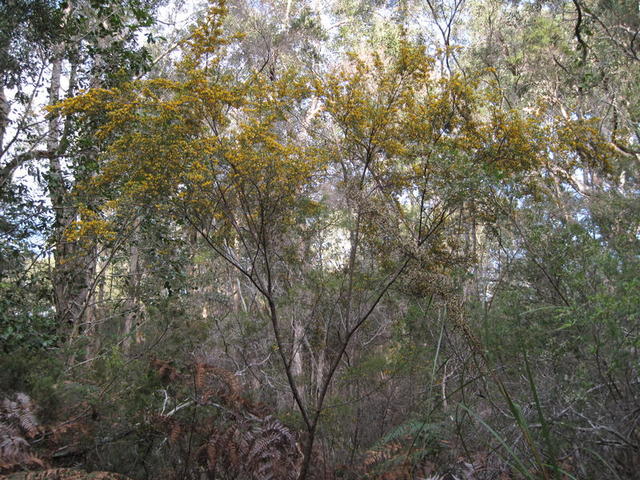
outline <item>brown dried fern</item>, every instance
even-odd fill
[[[19,472],[2,478],[5,480],[129,480],[124,475],[108,472],[94,472],[88,473],[82,470],[67,468],[57,468],[34,472]]]
[[[297,443],[295,434],[278,420],[268,415],[265,405],[255,403],[242,395],[242,388],[237,376],[224,368],[205,362],[196,362],[193,367],[194,403],[190,400],[182,403],[193,408],[216,406],[215,415],[207,418],[200,417],[197,423],[177,415],[177,409],[170,414],[157,416],[156,424],[165,433],[171,453],[181,458],[176,464],[188,464],[190,455],[194,455],[197,462],[208,474],[209,478],[229,478],[259,480],[294,480],[298,476],[302,462],[302,453]],[[154,364],[160,373],[167,370],[166,363],[156,360]],[[195,440],[198,449],[185,448]],[[187,379],[187,375],[177,374],[176,378]]]
[[[278,420],[270,417],[263,419],[253,418],[235,423],[224,430],[214,432],[209,438],[207,443],[200,448],[199,455],[200,463],[207,468],[208,473],[213,475],[220,467],[224,469],[227,475],[237,478],[248,478],[254,480],[294,480],[299,474],[302,456],[293,433]]]
[[[236,376],[231,372],[223,368],[201,362],[195,364],[195,383],[200,403],[205,403],[216,397],[221,399],[228,407],[237,410],[241,409],[243,405],[242,389]]]
[[[23,393],[16,393],[13,399],[5,398],[0,405],[0,472],[6,472],[25,467],[43,467],[45,462],[32,454],[30,444],[26,439],[35,437],[40,431],[39,424],[34,414],[35,406],[29,397]]]
[[[168,362],[160,360],[154,358],[151,361],[151,367],[156,371],[162,382],[166,384],[171,383],[175,381],[179,378],[179,374],[176,368],[174,367]]]
[[[34,414],[35,406],[29,396],[23,393],[16,393],[13,400],[6,398],[3,401],[0,416],[0,421],[18,426],[27,438],[34,438],[39,432],[39,424]]]

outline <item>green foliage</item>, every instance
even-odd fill
[[[63,34],[58,24],[62,14],[57,1],[52,0],[19,0],[15,1],[3,2],[0,6],[0,70],[2,74],[0,78],[0,85],[11,88],[21,84],[24,79],[37,74],[38,49],[50,47]]]
[[[47,231],[45,209],[41,202],[33,201],[25,188],[13,187],[0,192],[0,303],[0,341],[3,353],[8,354],[15,350],[46,350],[57,345],[58,339],[51,297],[51,283],[48,277],[47,264],[43,258],[45,251],[43,235]]]
[[[40,275],[34,277],[30,275],[18,282],[7,281],[0,283],[0,340],[3,345],[3,351],[8,354],[16,350],[46,350],[57,345],[58,341],[58,331],[50,301],[50,287],[47,280]]]

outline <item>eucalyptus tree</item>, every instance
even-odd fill
[[[91,139],[92,125],[75,123],[71,118],[47,113],[44,108],[76,93],[83,88],[114,85],[123,79],[140,73],[148,66],[149,56],[138,37],[153,21],[154,2],[48,2],[44,1],[28,2],[17,1],[2,3],[2,56],[3,70],[1,100],[1,132],[2,192],[21,187],[23,192],[32,191],[50,205],[50,213],[34,212],[45,223],[54,223],[47,229],[41,230],[39,238],[49,237],[47,242],[53,250],[54,262],[51,281],[57,320],[62,332],[75,336],[92,322],[91,292],[95,285],[97,246],[85,250],[66,237],[65,231],[78,217],[74,189],[75,181],[94,173],[96,148]],[[16,172],[33,176],[24,187],[16,176]]]

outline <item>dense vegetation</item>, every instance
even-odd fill
[[[14,478],[249,479],[634,479],[640,469],[640,162],[640,11],[633,0],[402,0],[398,2],[277,0],[192,2],[144,0],[10,0],[0,5],[0,473]]]

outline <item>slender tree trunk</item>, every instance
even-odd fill
[[[62,158],[63,153],[61,121],[60,115],[56,114],[49,118],[46,146],[49,157],[49,173],[48,184],[49,196],[54,212],[54,226],[53,230],[55,267],[53,275],[55,303],[59,326],[69,330],[69,342],[73,341],[85,330],[85,326],[93,322],[91,317],[87,323],[86,314],[93,312],[89,305],[91,284],[95,275],[96,248],[80,248],[78,243],[67,238],[67,230],[77,217],[76,210],[69,197],[69,190],[65,176]],[[55,105],[60,98],[64,44],[54,46],[49,93],[49,105]],[[70,85],[71,92],[74,85]]]
[[[318,400],[322,387],[322,383],[324,378],[326,367],[326,351],[327,343],[328,331],[325,331],[325,335],[323,340],[323,348],[319,351],[316,362],[315,374],[314,391],[314,402]]]
[[[67,233],[69,228],[79,217],[71,196],[71,190],[68,184],[76,179],[65,178],[64,157],[65,144],[72,128],[68,118],[63,125],[60,114],[52,114],[49,120],[46,148],[49,161],[48,187],[50,200],[54,213],[54,224],[53,233],[55,265],[53,275],[55,305],[59,328],[68,335],[67,342],[71,346],[80,335],[94,335],[97,310],[92,301],[92,291],[96,277],[98,250],[95,242],[81,244],[68,238]],[[65,44],[60,43],[54,47],[51,65],[51,77],[49,91],[49,104],[54,105],[61,99],[62,70]],[[74,94],[76,66],[72,65],[68,81],[69,85],[67,93],[68,98]],[[95,345],[90,341],[84,354],[89,357],[94,353]],[[73,363],[77,352],[73,352],[68,360],[69,364]],[[71,10],[68,5],[67,14]]]
[[[303,377],[303,358],[304,328],[299,318],[293,317],[292,324],[293,339],[292,346],[291,369],[292,374],[299,384],[299,390],[301,398],[305,401],[306,398]]]
[[[98,255],[96,251],[94,266],[93,277],[96,283],[95,288],[95,299],[89,307],[91,310],[88,315],[86,334],[89,338],[89,343],[87,349],[87,354],[90,358],[94,356],[99,352],[101,345],[99,331],[99,326],[103,318],[104,311],[103,307],[105,299],[105,280],[104,275],[97,276],[97,272],[103,268]]]
[[[60,326],[68,325],[72,330],[76,319],[72,297],[73,284],[72,267],[74,245],[65,239],[65,232],[72,220],[66,202],[67,190],[59,154],[60,144],[60,114],[52,114],[49,120],[46,147],[50,155],[48,188],[49,196],[54,212],[54,257],[55,261],[54,278],[54,288],[55,302],[58,319]],[[61,84],[63,45],[56,45],[54,49],[51,70],[51,77],[49,91],[49,104],[54,105],[59,101]]]
[[[4,138],[9,122],[10,106],[6,98],[3,86],[0,86],[0,156],[1,158],[4,147]]]
[[[233,306],[235,312],[247,312],[248,308],[243,294],[242,289],[240,278],[240,274],[236,271],[229,269],[228,276],[229,274],[229,288]]]
[[[133,236],[130,248],[128,280],[128,296],[126,304],[126,310],[124,322],[123,337],[123,350],[125,354],[129,354],[134,336],[134,330],[136,330],[135,340],[136,338],[136,344],[140,338],[136,329],[138,318],[140,313],[139,302],[139,293],[141,272],[140,270],[139,251],[138,246],[140,221],[136,220],[135,230]]]

